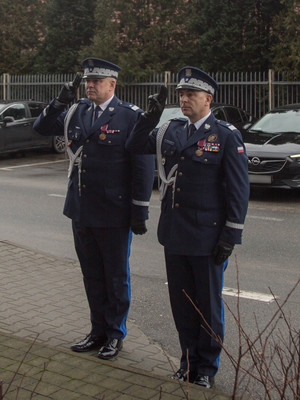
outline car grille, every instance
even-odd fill
[[[266,159],[255,157],[249,157],[248,162],[248,171],[251,173],[276,173],[283,169],[286,163],[286,160],[274,160]]]

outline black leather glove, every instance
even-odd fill
[[[71,82],[65,83],[60,92],[58,96],[55,100],[54,102],[54,106],[58,107],[62,106],[66,106],[70,103],[75,100],[77,90],[80,84],[82,79],[82,75],[78,73],[77,73],[73,81],[74,82]]]
[[[215,259],[215,263],[218,265],[222,264],[228,259],[232,252],[234,247],[234,244],[222,241],[219,241],[213,251],[213,255]]]
[[[131,229],[134,234],[139,235],[145,234],[147,231],[146,224],[144,220],[138,220],[132,219],[131,222]]]
[[[163,111],[164,110],[168,92],[166,87],[161,85],[160,89],[160,93],[152,95],[148,97],[148,107],[146,112],[145,113],[145,117],[152,120],[156,121],[160,121],[159,120]]]

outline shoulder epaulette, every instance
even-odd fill
[[[85,98],[81,98],[77,100],[77,103],[83,104],[84,102],[84,104],[91,105],[92,103],[89,99]]]
[[[136,112],[137,111],[142,112],[142,110],[137,106],[131,103],[121,101],[120,100],[119,105],[126,108],[131,109],[131,110]]]
[[[232,131],[234,130],[238,130],[237,129],[235,126],[228,122],[222,120],[218,120],[216,121],[219,125],[223,126]]]
[[[187,118],[182,117],[178,117],[176,118],[172,118],[171,121],[179,121],[183,123],[187,122]]]

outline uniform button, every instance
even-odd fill
[[[83,183],[82,188],[85,189],[86,187],[85,183],[84,185]]]
[[[205,160],[204,158],[204,162],[208,162],[208,161],[207,157]]]
[[[181,172],[179,172],[178,175],[181,176],[184,174]]]
[[[86,170],[82,170],[82,173],[86,173]]]
[[[166,154],[166,150],[164,150],[163,154]]]
[[[177,208],[179,208],[179,203],[176,203],[175,206]]]
[[[179,192],[182,190],[180,188],[176,188],[176,191]]]
[[[180,159],[182,161],[186,158],[183,156],[181,156]]]
[[[174,151],[169,152],[171,153],[172,156],[174,153]]]
[[[121,199],[122,199],[122,195],[119,195],[118,198]]]
[[[111,141],[109,139],[108,143],[111,144]]]
[[[213,225],[216,226],[217,224],[218,223],[214,222]]]
[[[87,155],[85,154],[84,153],[83,158],[87,158]]]
[[[86,143],[89,143],[91,141],[88,139],[87,138]]]

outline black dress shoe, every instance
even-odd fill
[[[182,381],[187,381],[187,379],[190,383],[194,383],[193,382],[196,376],[196,373],[193,371],[188,372],[186,369],[180,368],[171,378],[175,380]]]
[[[72,345],[70,349],[76,352],[86,352],[102,346],[107,341],[106,337],[94,337],[90,334],[88,334],[82,341]]]
[[[209,389],[213,387],[214,383],[214,378],[212,377],[207,376],[203,375],[197,375],[193,383],[195,384]]]
[[[98,355],[99,358],[106,360],[110,359],[116,356],[122,348],[123,347],[123,343],[121,339],[108,338],[106,342],[100,349]]]

